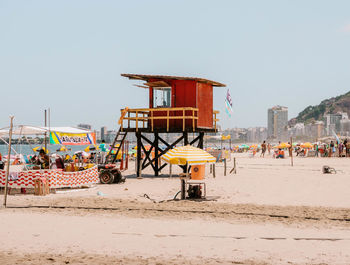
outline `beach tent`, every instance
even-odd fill
[[[40,127],[34,126],[20,125],[14,127],[13,131],[13,135],[21,136],[36,135],[44,135],[46,134],[50,136],[50,144],[73,145],[81,145],[96,144],[96,139],[95,135],[92,131],[71,127]],[[0,137],[3,137],[9,135],[9,128],[5,128],[0,130]]]

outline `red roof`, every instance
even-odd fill
[[[127,77],[130,79],[139,80],[143,80],[148,82],[150,79],[167,80],[191,80],[203,83],[207,83],[217,87],[224,87],[227,85],[218,82],[202,78],[190,77],[173,76],[161,75],[150,75],[130,74],[121,74],[121,76]]]

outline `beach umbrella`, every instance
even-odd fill
[[[67,147],[62,145],[59,149],[55,150],[58,152],[67,152],[68,151]]]
[[[273,148],[282,149],[289,148],[292,146],[290,144],[286,143],[282,143],[278,145],[273,147]]]
[[[36,146],[38,147],[35,147],[32,149],[34,152],[38,152],[42,149],[46,152],[44,153],[48,153],[48,150],[44,147],[40,146]]]
[[[311,142],[308,142],[301,144],[301,147],[304,148],[313,148],[313,144],[309,143]]]
[[[87,146],[84,150],[86,152],[95,151],[93,150],[97,150],[100,148],[96,145],[91,145]]]
[[[245,144],[243,144],[238,147],[242,149],[249,148],[249,145]]]
[[[284,142],[280,144],[277,146],[277,148],[282,149],[289,148],[292,146],[289,144]]]
[[[207,152],[199,148],[198,148],[188,145],[184,146],[178,147],[170,150],[163,155],[161,157],[162,160],[167,163],[171,164],[175,164],[186,165],[184,164],[193,165],[199,165],[207,163],[214,163],[216,162],[216,158],[211,155]]]

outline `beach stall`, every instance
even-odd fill
[[[160,157],[168,151],[179,144],[196,146],[203,149],[203,139],[205,133],[216,133],[218,129],[218,113],[220,112],[213,109],[213,87],[226,87],[222,83],[202,78],[174,76],[154,75],[126,74],[121,75],[132,80],[144,81],[143,85],[136,85],[148,89],[148,107],[135,109],[125,108],[121,110],[121,116],[119,120],[120,127],[113,145],[121,144],[124,140],[127,133],[135,133],[137,141],[136,158],[136,175],[140,179],[142,170],[151,166],[156,177],[161,171],[167,164],[160,164]],[[166,138],[161,136],[162,133],[167,134],[172,134],[171,141]],[[190,142],[189,138],[190,133],[196,136]],[[146,150],[145,145],[150,145],[150,149]],[[182,170],[186,171],[185,165]],[[141,156],[143,151],[144,157]]]
[[[79,168],[83,170],[71,170],[67,171],[63,168],[56,167],[52,164],[45,167],[39,167],[33,164],[31,159],[15,152],[17,157],[22,158],[15,164],[13,162],[9,169],[8,187],[13,188],[34,188],[37,180],[38,180],[52,188],[66,188],[81,187],[99,182],[97,165],[92,165],[86,168]],[[49,135],[51,144],[59,144],[63,146],[68,145],[78,145],[95,144],[95,136],[93,132],[70,127],[53,127],[49,128],[45,127],[26,126],[22,125],[15,127],[12,134],[16,136],[26,138],[30,135]],[[5,183],[5,171],[0,169],[0,187],[4,187]],[[0,130],[0,139],[4,141],[4,139],[8,134],[8,128]]]

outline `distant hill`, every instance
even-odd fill
[[[324,114],[334,114],[338,112],[347,112],[350,118],[350,92],[347,93],[339,96],[324,100],[318,105],[314,106],[309,106],[299,113],[297,117],[290,120],[289,123],[291,125],[298,123],[310,123],[317,120],[322,120]]]

